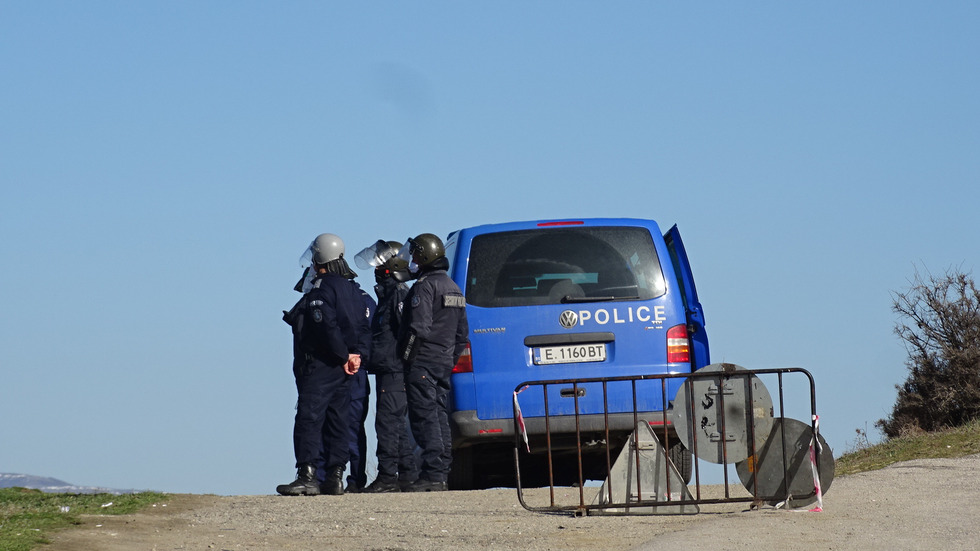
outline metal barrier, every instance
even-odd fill
[[[833,454],[819,432],[813,376],[801,367],[749,370],[728,363],[708,365],[695,373],[533,381],[521,383],[514,391],[515,448],[514,453],[518,499],[524,508],[536,512],[568,512],[578,515],[697,514],[703,504],[750,503],[753,509],[765,505],[799,507],[815,502],[822,507],[822,495],[833,479]],[[787,417],[785,383],[789,376],[804,376],[809,396],[809,424]],[[545,504],[529,503],[523,482],[522,463],[528,464],[533,457],[538,467],[532,472],[540,478],[542,457],[547,471],[545,491],[534,490],[535,498]],[[530,396],[540,388],[544,415],[524,419],[520,405],[521,394]],[[602,413],[583,413],[579,404],[587,389],[602,388]],[[610,412],[609,385],[631,387],[632,403]],[[556,486],[556,466],[566,467],[570,456],[576,461],[577,479],[570,485]],[[549,399],[560,384],[560,398],[574,400],[573,414],[554,415]],[[705,463],[722,465],[721,480],[707,488],[702,482]],[[659,387],[659,410],[638,412],[637,403],[649,404],[651,389]],[[761,378],[775,379],[778,399],[774,404]],[[732,463],[745,491],[736,493],[728,468]],[[605,472],[598,492],[587,484]],[[630,426],[624,430],[624,416],[633,418]],[[526,422],[536,427],[529,436]],[[672,397],[668,387],[676,388],[680,387]],[[555,445],[560,435],[563,444]]]

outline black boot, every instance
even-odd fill
[[[325,480],[320,489],[321,493],[328,495],[344,495],[343,477],[345,469],[345,466],[339,466],[327,471]]]
[[[393,478],[387,478],[379,475],[374,481],[363,490],[364,493],[384,493],[399,492],[401,491],[397,479]]]
[[[279,494],[284,495],[320,495],[320,490],[315,477],[316,470],[314,466],[309,464],[299,466],[296,480],[289,484],[279,485],[276,489]]]
[[[412,492],[423,492],[448,491],[448,485],[446,481],[432,481],[420,478],[405,491]]]

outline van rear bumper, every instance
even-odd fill
[[[674,434],[671,418],[671,409],[665,411],[637,412],[635,418],[633,412],[625,413],[579,415],[576,422],[576,417],[567,415],[545,417],[524,417],[524,423],[528,437],[543,436],[549,433],[554,437],[574,435],[577,431],[591,439],[605,434],[607,421],[610,434],[632,433],[638,420],[647,421],[653,429],[666,429],[669,434]],[[453,434],[453,444],[456,448],[502,440],[513,440],[515,433],[515,423],[513,419],[504,419],[482,420],[478,418],[475,410],[454,411],[450,416],[450,423]]]

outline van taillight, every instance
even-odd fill
[[[452,371],[452,373],[471,373],[473,370],[470,346],[468,343],[461,354]]]
[[[686,325],[677,325],[667,330],[667,363],[690,363],[690,352],[688,334]]]

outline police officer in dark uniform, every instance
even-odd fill
[[[349,471],[345,493],[357,493],[363,491],[367,483],[366,467],[367,461],[367,437],[365,425],[369,409],[369,402],[371,389],[368,377],[368,371],[364,367],[370,363],[370,356],[362,355],[361,359],[362,367],[351,377],[350,392],[351,399],[349,432],[350,446]],[[365,315],[370,326],[376,309],[375,300],[354,281],[365,305]]]
[[[414,452],[415,444],[411,436],[407,421],[407,401],[404,377],[404,367],[397,345],[404,300],[410,291],[404,282],[410,279],[407,269],[408,264],[396,256],[403,244],[397,242],[380,240],[355,255],[355,262],[362,269],[374,268],[378,306],[372,322],[372,341],[370,359],[366,368],[376,379],[376,406],[375,429],[377,437],[378,476],[364,491],[368,493],[396,492],[414,482],[418,477],[418,467]]]
[[[350,392],[350,377],[359,371],[361,354],[369,349],[370,335],[364,302],[359,289],[351,280],[355,275],[343,258],[344,246],[341,238],[332,234],[321,234],[311,244],[300,261],[311,269],[297,287],[305,294],[289,312],[284,312],[284,320],[292,327],[294,357],[293,368],[298,394],[298,400],[293,433],[297,478],[291,483],[277,486],[277,492],[283,495],[343,495],[343,476],[349,456]],[[322,462],[326,473],[326,479],[321,489],[316,477],[317,466]]]
[[[406,385],[410,423],[414,437],[422,449],[420,475],[409,491],[439,491],[448,489],[448,477],[451,466],[451,436],[448,415],[448,405],[451,371],[468,341],[468,326],[463,293],[447,273],[449,264],[442,241],[434,234],[424,233],[408,241],[399,252],[399,257],[409,263],[409,272],[419,277],[406,298],[399,343],[402,357],[406,364]]]

